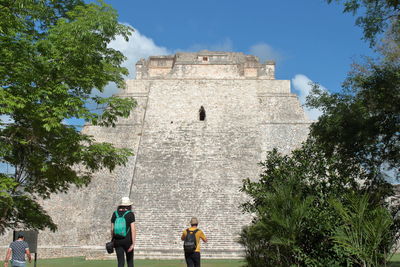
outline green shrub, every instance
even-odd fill
[[[269,153],[266,160],[262,163],[263,171],[258,181],[244,180],[242,190],[250,196],[250,200],[243,204],[244,211],[254,214],[254,219],[251,225],[245,227],[241,233],[240,242],[245,248],[247,266],[351,266],[377,266],[387,261],[388,253],[396,241],[396,232],[397,227],[389,211],[384,205],[384,199],[390,191],[378,190],[366,194],[366,189],[371,187],[372,182],[363,184],[356,181],[371,181],[371,174],[364,172],[362,167],[350,162],[341,162],[339,158],[327,157],[310,140],[302,148],[295,151],[290,155],[281,155],[275,150]]]

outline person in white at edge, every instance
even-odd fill
[[[12,267],[24,267],[26,266],[25,255],[26,254],[30,264],[31,262],[31,256],[27,242],[24,241],[24,237],[23,234],[19,233],[16,241],[12,242],[7,250],[6,256],[4,264],[4,267],[8,267],[9,262],[11,254],[12,254],[11,260],[12,264]]]
[[[113,214],[111,218],[111,236],[114,241],[114,245],[115,249],[117,255],[118,267],[124,267],[125,260],[124,259],[124,253],[126,256],[127,267],[134,267],[134,262],[133,258],[134,254],[134,249],[136,238],[135,218],[134,214],[132,210],[132,203],[129,197],[122,197],[121,201],[116,210]],[[115,212],[117,212],[119,216],[123,216],[128,210],[129,212],[125,215],[126,227],[128,234],[123,238],[119,238],[114,235],[114,224],[116,220],[116,216]]]

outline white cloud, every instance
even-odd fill
[[[249,48],[249,54],[256,56],[260,59],[261,62],[265,62],[267,60],[280,61],[282,58],[280,54],[276,51],[269,45],[265,43],[259,43],[254,45]]]
[[[298,93],[299,99],[302,105],[304,105],[306,101],[306,97],[309,95],[312,88],[312,85],[310,85],[314,82],[311,80],[306,76],[302,74],[298,74],[292,79],[292,83],[294,88]],[[322,113],[320,110],[316,109],[310,109],[306,107],[304,107],[307,117],[312,120],[317,120],[318,118]],[[319,86],[324,90],[327,90],[323,86]]]
[[[130,73],[128,77],[130,79],[135,78],[135,65],[138,60],[142,58],[146,58],[150,56],[165,55],[172,53],[166,48],[161,46],[156,45],[152,39],[145,36],[140,33],[136,28],[130,37],[127,43],[124,38],[119,36],[108,45],[113,48],[122,52],[128,59],[122,64],[125,67],[127,67]]]
[[[133,79],[136,75],[136,71],[135,66],[136,62],[142,58],[146,58],[150,56],[172,54],[167,48],[160,46],[156,45],[152,39],[145,36],[136,29],[135,30],[130,37],[128,43],[124,38],[119,36],[109,44],[109,47],[113,48],[122,52],[127,58],[121,65],[129,70],[129,75],[125,78],[129,79]],[[119,89],[117,88],[115,84],[111,83],[105,88],[104,93],[100,94],[96,93],[96,95],[107,96],[117,93]],[[128,26],[133,27],[131,26],[127,24]]]
[[[151,56],[172,54],[169,50],[164,47],[156,45],[152,39],[145,36],[136,29],[129,38],[129,41],[127,41],[121,36],[117,36],[116,39],[110,42],[109,47],[110,47],[123,53],[127,59],[120,65],[125,67],[129,70],[129,75],[124,79],[134,79],[136,75],[136,70],[135,65],[138,60]],[[109,97],[119,92],[121,89],[117,88],[116,83],[110,83],[105,87],[103,92],[99,92],[97,89],[93,90],[92,95],[97,96],[105,97]],[[65,121],[65,123],[72,125],[82,125],[85,123],[81,120],[77,120],[76,118],[73,118]],[[91,102],[85,104],[89,109],[95,112],[100,112],[103,110]],[[125,24],[127,25],[133,28],[130,24]]]

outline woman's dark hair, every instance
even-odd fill
[[[130,205],[128,206],[118,206],[118,208],[116,209],[121,210],[119,209],[127,210],[131,210],[132,208],[132,206]]]

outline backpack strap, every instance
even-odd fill
[[[121,216],[125,218],[125,214],[126,215],[131,212],[131,210],[127,210],[123,215],[124,216]],[[127,231],[126,230],[127,235],[129,233],[131,228],[129,224]]]
[[[132,211],[128,210],[121,216],[119,216],[118,211],[117,209],[114,213],[115,213],[116,217],[117,218],[122,217],[126,217],[124,216],[130,212]]]
[[[188,235],[190,233],[188,232],[193,232],[193,234],[195,234],[200,230],[198,228],[192,231],[188,229],[190,228],[188,228],[186,230]]]
[[[126,215],[130,212],[132,211],[128,210],[122,215],[122,217],[126,217],[124,216]]]

